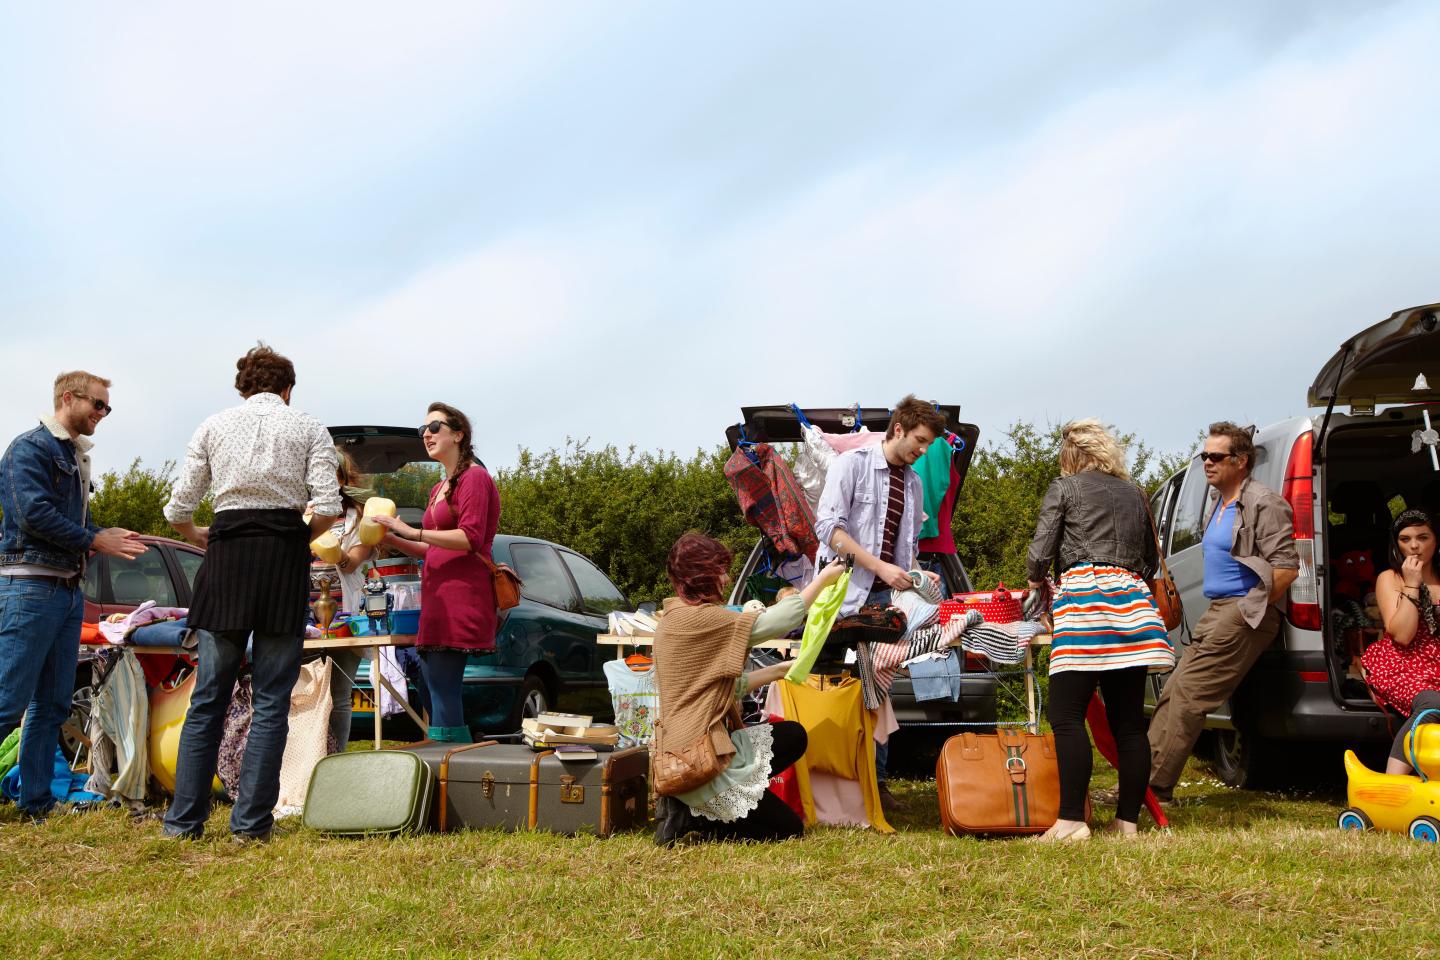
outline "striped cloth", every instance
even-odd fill
[[[1151,672],[1166,672],[1174,667],[1175,655],[1153,599],[1145,583],[1128,570],[1112,566],[1081,563],[1063,572],[1054,604],[1054,627],[1050,663],[1050,674],[1071,670],[1109,670],[1143,666]]]

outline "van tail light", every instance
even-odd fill
[[[1313,431],[1306,431],[1297,438],[1290,453],[1285,473],[1282,495],[1292,508],[1295,546],[1299,557],[1299,573],[1289,591],[1288,620],[1294,627],[1302,629],[1319,630],[1322,626],[1318,579],[1316,571],[1312,449]]]

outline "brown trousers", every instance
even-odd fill
[[[1258,629],[1251,628],[1240,613],[1238,597],[1213,600],[1194,628],[1192,640],[1163,688],[1148,728],[1152,757],[1150,785],[1163,793],[1173,789],[1203,728],[1206,716],[1226,702],[1278,632],[1281,616],[1277,608],[1269,606]]]

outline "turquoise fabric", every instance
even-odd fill
[[[847,569],[839,578],[824,588],[809,609],[802,638],[801,649],[785,678],[791,682],[802,683],[809,674],[839,614],[851,577],[851,572]]]
[[[939,535],[939,511],[949,487],[951,461],[953,450],[949,441],[944,437],[938,437],[912,466],[922,481],[924,518],[919,535],[921,540]]]

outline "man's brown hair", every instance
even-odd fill
[[[1208,430],[1209,437],[1227,437],[1230,442],[1230,453],[1236,457],[1244,456],[1246,473],[1253,470],[1255,458],[1255,448],[1253,440],[1254,427],[1243,427],[1229,421],[1223,421],[1210,424]]]
[[[907,433],[922,425],[928,427],[937,438],[942,435],[946,427],[945,416],[931,403],[919,400],[912,394],[903,398],[896,406],[887,427],[886,439],[894,438],[897,428],[903,428]]]
[[[236,362],[237,374],[234,387],[246,399],[261,393],[270,393],[278,395],[288,388],[293,387],[296,381],[293,362],[261,342]]]
[[[90,390],[92,384],[99,384],[108,389],[111,385],[111,381],[85,371],[71,371],[59,374],[55,379],[53,392],[54,406],[57,410],[61,405],[64,393],[81,394]]]

